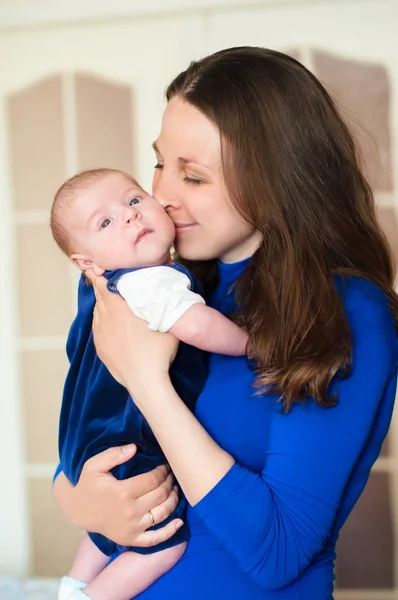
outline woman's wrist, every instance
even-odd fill
[[[175,392],[171,382],[170,377],[168,372],[157,372],[155,373],[148,373],[144,376],[138,377],[132,376],[127,380],[125,385],[138,408],[145,413],[147,408],[149,408],[153,405],[155,406],[162,402],[170,391]]]

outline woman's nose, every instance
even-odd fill
[[[152,195],[157,201],[166,211],[170,211],[178,207],[177,194],[173,187],[172,181],[166,177],[164,172],[155,174],[153,182],[152,191]]]

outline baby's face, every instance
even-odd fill
[[[71,241],[76,253],[70,257],[82,270],[93,268],[96,272],[121,268],[129,268],[158,265],[167,261],[175,235],[174,224],[161,206],[136,183],[119,173],[115,173],[107,176],[80,193],[73,201],[68,218],[68,229],[71,233]]]

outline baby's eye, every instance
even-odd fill
[[[136,197],[132,199],[129,202],[129,206],[133,206],[139,203],[140,201],[140,199]]]
[[[104,219],[106,220],[102,221],[101,226],[102,229],[106,228],[111,222],[111,220],[109,219]]]

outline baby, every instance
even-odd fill
[[[51,229],[57,244],[82,272],[90,272],[107,277],[109,290],[121,295],[135,314],[148,322],[149,328],[162,332],[170,332],[182,342],[170,371],[170,377],[177,392],[192,411],[207,376],[206,352],[233,355],[244,355],[248,336],[235,324],[205,304],[200,284],[186,268],[172,260],[170,251],[175,235],[174,224],[160,204],[144,191],[131,176],[111,168],[82,172],[64,183],[55,196],[51,214]],[[70,366],[64,389],[60,419],[59,436],[60,466],[72,484],[76,485],[85,462],[94,455],[111,446],[135,443],[139,450],[132,459],[112,471],[116,478],[124,479],[146,472],[165,462],[165,458],[149,426],[122,385],[116,382],[96,355],[91,328],[95,297],[83,274],[79,285],[78,312],[68,337],[67,350]],[[88,533],[83,539],[68,577],[62,578],[58,599],[129,600],[143,591],[174,565],[184,553],[190,533],[185,523],[169,541],[152,548],[120,547],[100,534]],[[177,508],[167,520],[157,525],[152,511],[148,511],[148,526],[161,527],[171,520],[182,516],[187,504],[182,493]],[[122,552],[112,563],[108,562],[117,549]]]

